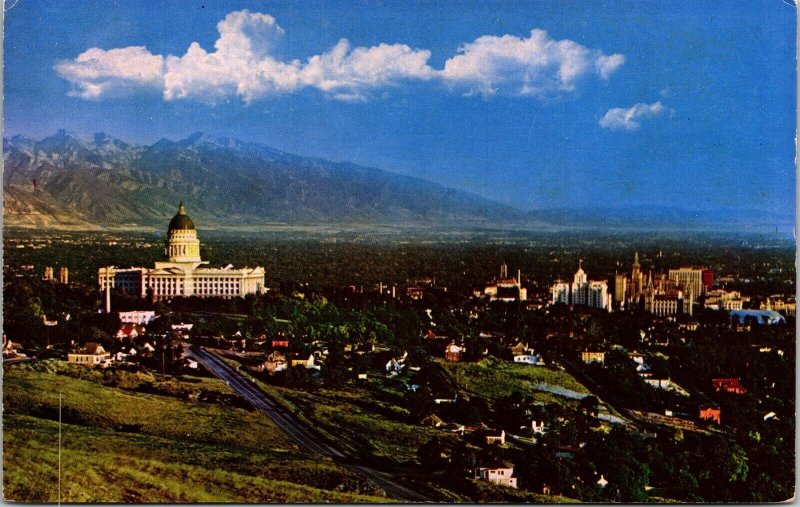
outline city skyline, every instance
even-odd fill
[[[600,199],[615,206],[674,205],[690,209],[749,208],[780,214],[794,208],[795,12],[783,2],[747,3],[748,9],[677,3],[667,6],[618,3],[610,7],[542,2],[521,5],[415,4],[401,8],[380,3],[335,4],[317,1],[313,5],[209,2],[196,6],[161,4],[154,8],[114,3],[95,6],[89,17],[79,5],[21,1],[6,13],[6,136],[21,134],[38,138],[62,128],[85,134],[102,131],[123,139],[149,144],[162,137],[180,139],[197,130],[266,144],[292,153],[353,162],[420,177],[526,209],[585,206]]]

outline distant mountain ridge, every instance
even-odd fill
[[[100,133],[84,138],[62,130],[36,141],[19,135],[3,139],[4,226],[67,229],[96,229],[126,227],[162,228],[175,212],[178,201],[184,202],[190,215],[204,228],[272,228],[290,226],[429,227],[464,231],[472,228],[546,230],[575,229],[624,229],[647,230],[677,229],[746,231],[769,230],[777,226],[790,232],[794,226],[794,209],[778,217],[762,211],[733,209],[706,211],[694,211],[665,206],[604,207],[600,204],[580,209],[551,209],[525,212],[465,191],[450,188],[426,180],[344,162],[339,163],[295,155],[256,143],[198,133],[177,141],[163,139],[143,147]]]
[[[289,154],[263,145],[197,133],[178,141],[163,139],[149,146],[136,146],[100,133],[87,140],[61,130],[37,142],[17,135],[3,140],[5,170],[3,176],[5,224],[10,226],[93,227],[128,225],[160,226],[174,214],[178,201],[184,201],[191,215],[207,225],[236,227],[272,224],[411,224],[415,225],[461,223],[497,226],[526,220],[525,213],[505,205],[421,179],[348,163],[337,163]]]

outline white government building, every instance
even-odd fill
[[[98,270],[98,279],[101,290],[116,289],[143,297],[148,296],[148,290],[152,290],[152,296],[156,301],[176,297],[211,297],[234,298],[264,291],[265,271],[263,267],[234,269],[230,264],[220,267],[210,267],[208,261],[202,261],[200,255],[200,242],[197,236],[194,222],[186,213],[182,201],[177,213],[170,222],[165,245],[166,262],[156,262],[154,268],[135,267],[127,268],[120,268],[113,266],[103,267]]]

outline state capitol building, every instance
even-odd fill
[[[193,221],[186,213],[182,202],[175,216],[170,220],[165,246],[166,262],[156,262],[154,268],[133,267],[129,268],[103,267],[98,270],[98,279],[101,290],[116,289],[143,297],[151,295],[156,301],[175,297],[214,297],[231,298],[264,291],[265,271],[263,267],[234,269],[230,264],[220,267],[210,267],[208,261],[202,261],[200,255],[200,244]]]

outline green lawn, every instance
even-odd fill
[[[379,490],[361,477],[317,456],[307,456],[265,417],[254,411],[211,403],[186,401],[177,396],[146,394],[103,385],[101,377],[88,370],[69,370],[67,376],[56,372],[79,367],[59,363],[38,363],[4,367],[4,496],[6,500],[25,502],[56,502],[58,498],[58,394],[63,401],[61,502],[367,502],[386,501]],[[190,385],[223,392],[227,387],[217,379],[200,379]]]

